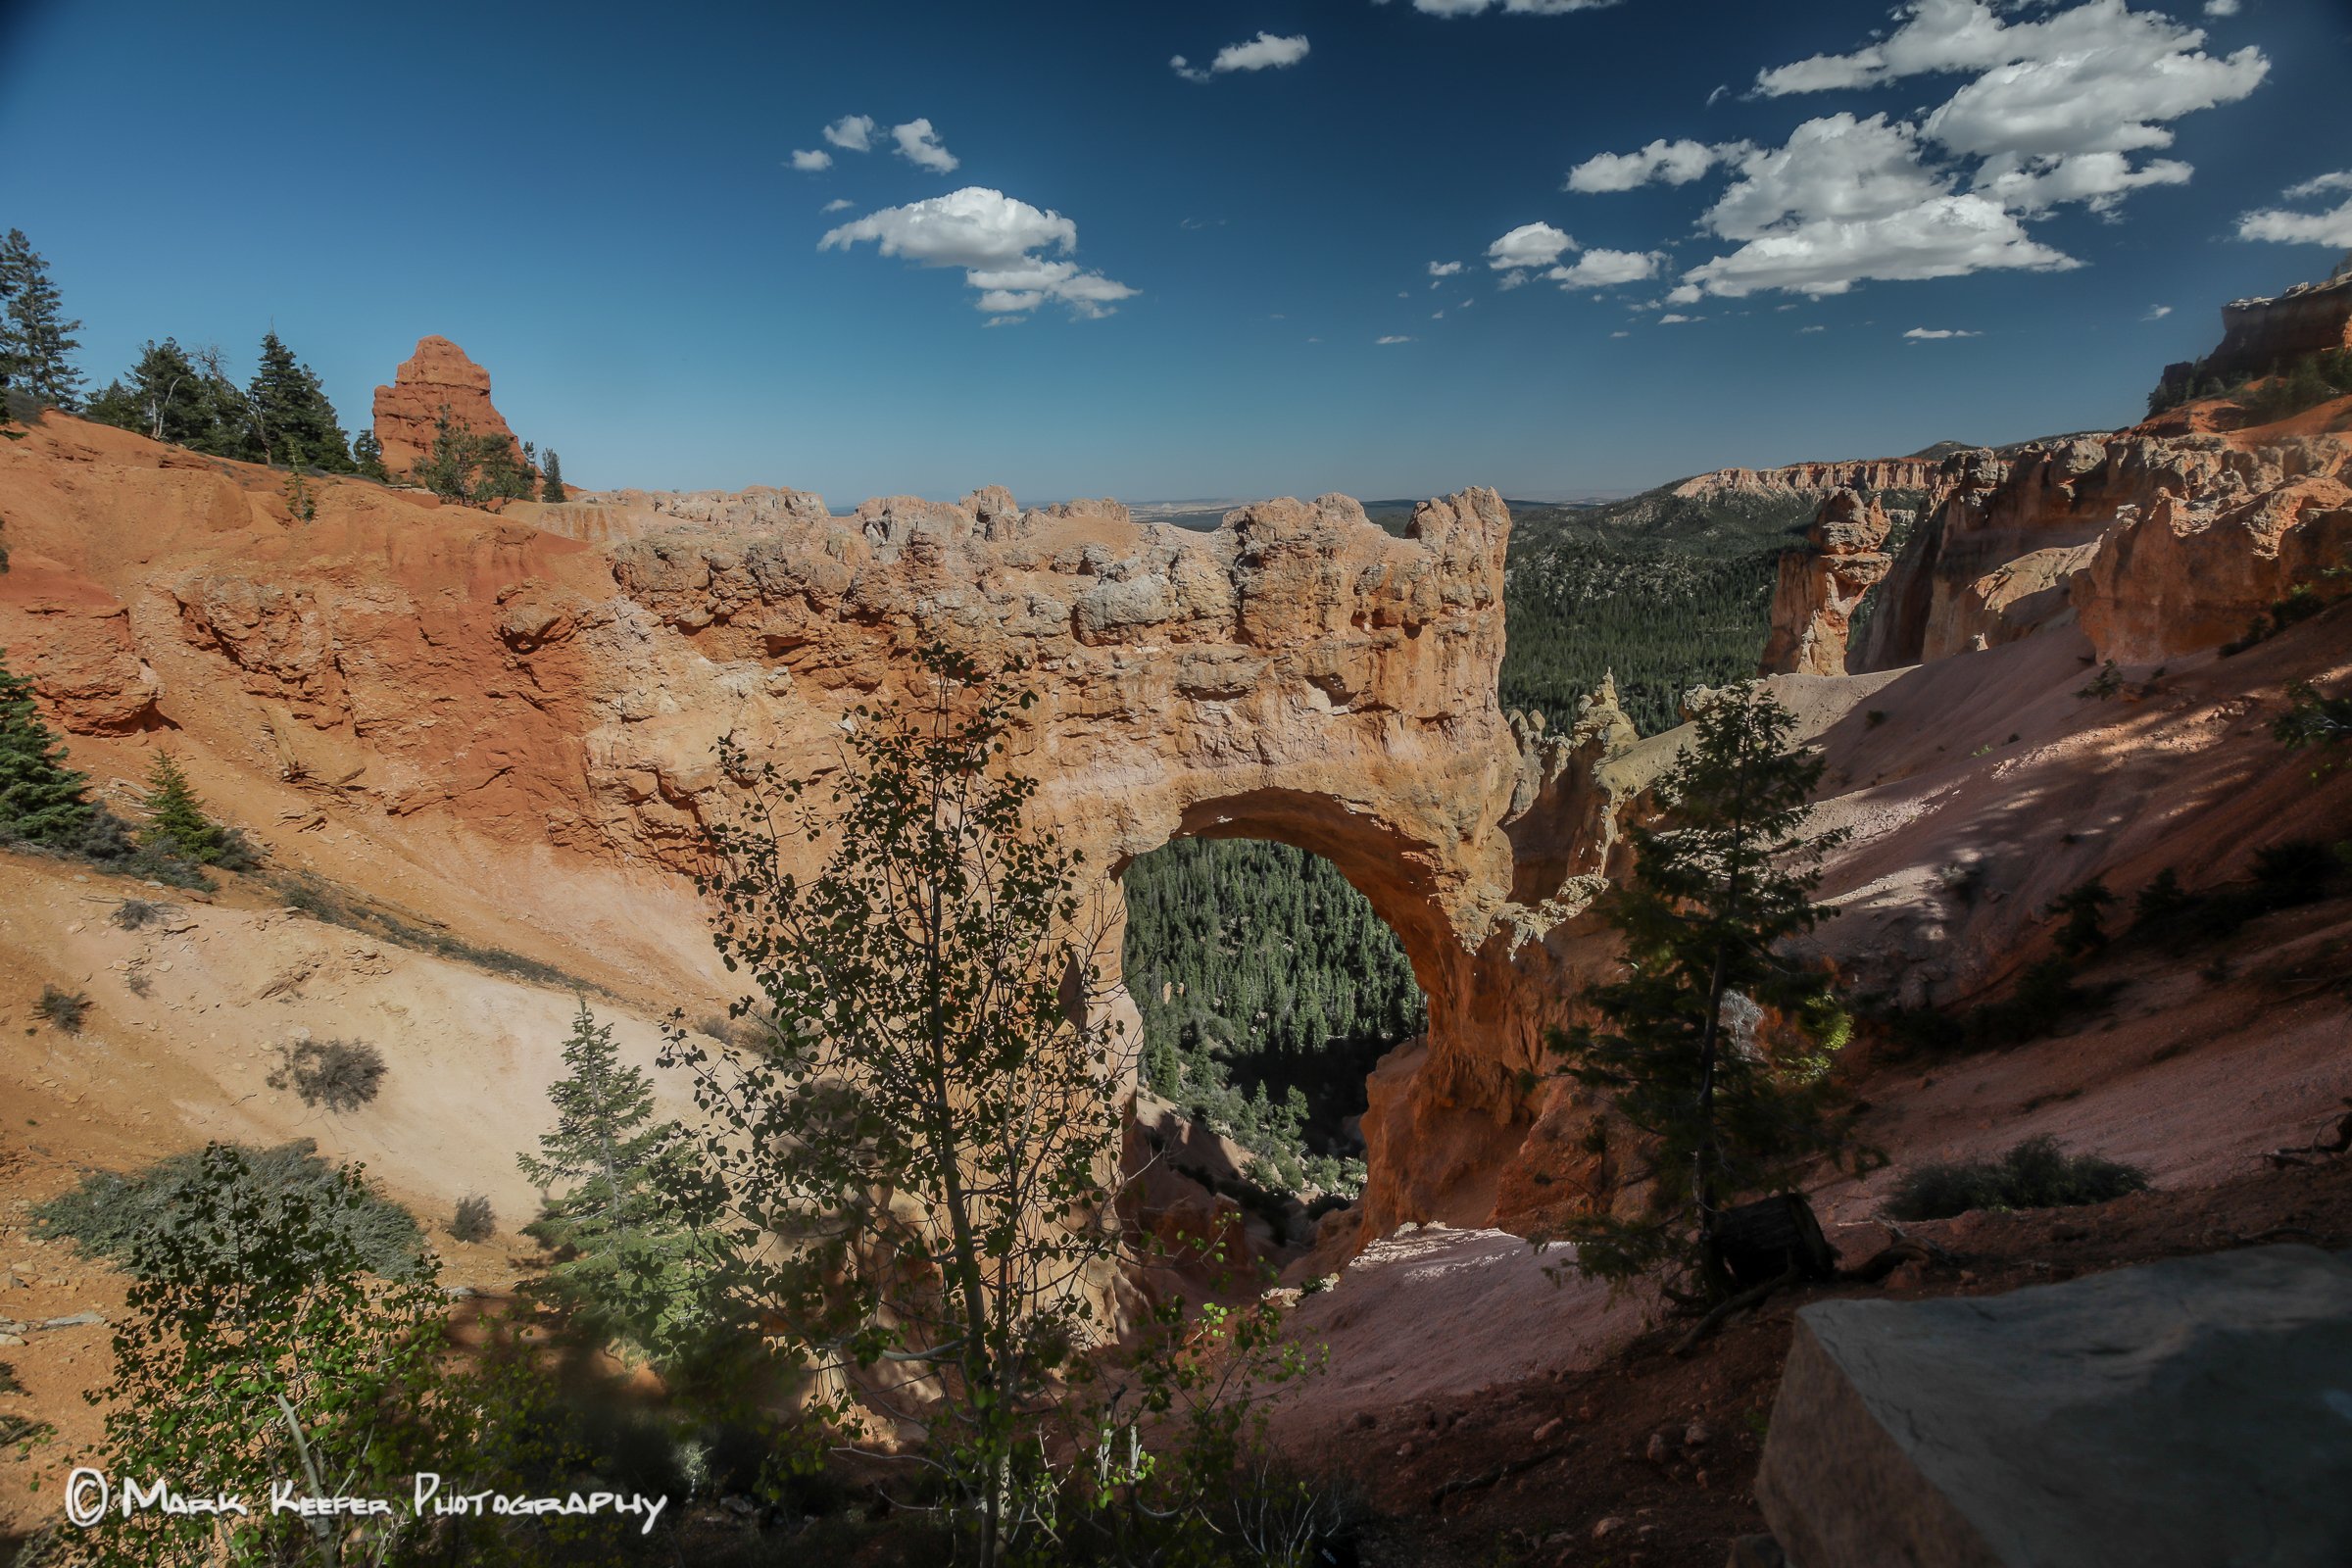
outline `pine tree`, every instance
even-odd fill
[[[316,373],[298,360],[272,329],[263,339],[259,367],[246,395],[253,424],[252,460],[283,464],[297,450],[311,465],[331,471],[350,471],[352,465],[346,436]]]
[[[446,500],[462,504],[472,500],[479,453],[467,421],[453,416],[448,404],[441,405],[436,416],[433,441],[425,457],[412,468],[409,477]]]
[[[23,842],[58,848],[76,847],[88,833],[96,813],[84,797],[87,776],[70,767],[60,738],[37,716],[29,682],[0,664],[0,842]]]
[[[558,1112],[558,1128],[540,1139],[542,1158],[520,1153],[516,1163],[526,1178],[548,1193],[541,1215],[524,1231],[559,1256],[533,1290],[565,1303],[577,1324],[665,1361],[688,1351],[704,1317],[703,1286],[713,1256],[700,1228],[704,1200],[696,1157],[677,1123],[655,1120],[652,1084],[639,1068],[621,1064],[610,1025],[599,1024],[582,998],[563,1055],[568,1072],[548,1091]]]
[[[148,819],[138,836],[139,845],[199,864],[216,864],[222,858],[226,845],[224,830],[209,817],[180,765],[170,752],[159,752],[150,769],[145,800]]]
[[[391,477],[383,462],[381,445],[372,428],[363,428],[353,442],[356,473],[361,477],[387,484]]]
[[[567,501],[567,493],[562,478],[559,454],[551,448],[545,455],[542,485],[540,498],[543,502],[560,503]]]
[[[42,404],[73,412],[78,405],[83,376],[70,364],[70,355],[80,345],[73,335],[82,322],[64,318],[61,297],[49,276],[46,261],[31,249],[23,230],[11,229],[0,245],[0,296],[5,296],[5,317],[0,321],[0,368],[9,384]]]
[[[1651,1185],[1645,1210],[1634,1216],[1592,1214],[1570,1220],[1557,1237],[1577,1246],[1576,1269],[1614,1281],[1651,1273],[1680,1300],[1720,1300],[1733,1289],[1716,1242],[1720,1213],[1740,1195],[1789,1192],[1815,1158],[1847,1150],[1848,1122],[1831,1112],[1828,1073],[1847,1028],[1824,973],[1782,952],[1784,942],[1811,928],[1825,911],[1811,902],[1820,857],[1840,835],[1805,833],[1805,817],[1822,762],[1789,750],[1795,718],[1758,684],[1727,690],[1700,717],[1695,747],[1685,750],[1660,789],[1665,821],[1631,830],[1636,869],[1604,902],[1604,917],[1624,938],[1627,978],[1586,993],[1604,1021],[1551,1037],[1577,1081],[1611,1092],[1615,1109],[1648,1141],[1636,1171]]]
[[[126,381],[117,380],[89,402],[85,415],[92,419],[115,424],[149,437],[214,453],[223,452],[236,439],[234,430],[221,428],[220,409],[202,367],[172,338],[158,343],[150,339]]]

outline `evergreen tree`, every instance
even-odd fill
[[[1788,748],[1795,719],[1758,684],[1729,690],[1698,719],[1696,744],[1684,752],[1660,788],[1664,822],[1632,829],[1635,872],[1604,901],[1605,918],[1624,937],[1626,977],[1586,994],[1604,1021],[1551,1037],[1577,1081],[1611,1092],[1616,1110],[1647,1140],[1625,1182],[1649,1181],[1647,1207],[1636,1216],[1590,1214],[1570,1220],[1557,1239],[1575,1244],[1579,1271],[1615,1281],[1651,1273],[1680,1300],[1720,1300],[1733,1290],[1716,1240],[1721,1212],[1743,1194],[1789,1192],[1816,1157],[1846,1151],[1849,1125],[1830,1108],[1829,1070],[1847,1029],[1824,971],[1795,961],[1782,948],[1826,912],[1811,902],[1821,854],[1841,836],[1804,832],[1808,801],[1823,764]]]
[[[198,864],[218,864],[226,850],[226,833],[209,817],[180,765],[170,752],[159,752],[150,769],[145,799],[148,820],[138,836],[139,844]]]
[[[0,371],[4,371],[9,385],[30,396],[39,404],[73,412],[78,406],[82,377],[69,360],[79,344],[74,336],[82,322],[64,318],[60,294],[49,276],[46,261],[31,249],[23,230],[11,229],[0,245],[0,296],[5,296],[5,315],[0,319]]]
[[[355,460],[355,471],[360,477],[382,483],[390,482],[391,477],[383,462],[381,445],[372,428],[364,427],[354,439],[352,448]]]
[[[467,421],[454,416],[448,405],[442,404],[435,418],[433,442],[425,457],[413,467],[408,477],[446,500],[462,504],[472,500],[479,459],[477,446]]]
[[[96,817],[95,808],[83,799],[87,776],[70,767],[60,738],[37,716],[29,682],[0,664],[0,842],[23,842],[57,848],[72,848],[81,844]]]
[[[560,459],[556,451],[550,449],[545,456],[540,500],[550,503],[562,503],[567,501],[567,494],[561,475]]]
[[[565,1303],[576,1322],[644,1353],[670,1360],[689,1349],[703,1322],[704,1289],[714,1254],[699,1226],[706,1216],[695,1152],[676,1122],[654,1120],[654,1090],[642,1070],[621,1063],[610,1025],[599,1024],[582,998],[563,1055],[568,1072],[549,1089],[559,1116],[556,1130],[540,1138],[542,1156],[517,1155],[522,1174],[548,1194],[541,1215],[524,1231],[559,1256],[533,1290]]]
[[[327,471],[350,471],[352,466],[347,438],[316,373],[298,361],[272,329],[263,338],[259,367],[247,393],[255,462],[291,463],[297,456]]]
[[[201,366],[172,338],[158,343],[150,339],[126,381],[116,380],[88,404],[87,417],[134,430],[155,440],[171,442],[206,452],[224,455],[238,438],[233,426],[224,429],[218,399]]]

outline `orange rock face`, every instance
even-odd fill
[[[387,469],[396,475],[405,474],[430,451],[440,411],[446,405],[453,418],[466,421],[476,435],[489,434],[503,438],[520,454],[516,438],[491,400],[489,371],[472,362],[457,344],[438,335],[420,338],[412,357],[398,368],[393,384],[374,389],[373,425]]]
[[[1866,504],[1854,490],[1840,488],[1824,501],[1808,533],[1809,551],[1793,551],[1782,556],[1772,616],[1772,630],[1762,660],[1762,673],[1842,674],[1846,672],[1848,628],[1863,596],[1886,575],[1892,559],[1882,551],[1891,526],[1887,515],[1875,499]]]

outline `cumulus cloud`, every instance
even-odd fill
[[[1431,15],[1449,18],[1476,15],[1498,6],[1506,14],[1549,16],[1608,8],[1621,0],[1413,0],[1415,10]]]
[[[2110,217],[2133,191],[2187,183],[2195,172],[2185,161],[2154,155],[2173,144],[2175,120],[2247,98],[2266,78],[2271,64],[2258,48],[2209,54],[2201,29],[2120,0],[2024,7],[1987,0],[1906,0],[1887,35],[1846,54],[1821,55],[1759,73],[1752,96],[1765,98],[1878,86],[1912,76],[1965,74],[1968,77],[1940,103],[1908,119],[1843,112],[1803,121],[1779,147],[1660,139],[1634,153],[1601,153],[1574,167],[1568,188],[1588,192],[1690,182],[1719,170],[1731,177],[1697,226],[1736,247],[1687,270],[1672,303],[1690,304],[1697,291],[1735,297],[1762,290],[1834,295],[1866,280],[1916,280],[1998,270],[2065,270],[2081,263],[2029,233],[2025,224],[2070,205]],[[2279,209],[2245,214],[2241,237],[2351,244],[2352,217]],[[2287,197],[2306,201],[2326,185]]]
[[[2082,264],[2030,238],[2013,216],[1983,196],[1950,194],[1891,214],[1865,220],[1825,219],[1799,221],[1757,238],[1686,273],[1689,282],[1716,294],[1740,298],[1760,290],[1782,290],[1817,296],[1843,294],[1861,280],[1916,280],[1959,276],[1989,270],[2064,270]]]
[[[1458,274],[1463,270],[1463,265],[1459,260],[1442,263],[1433,261],[1427,264],[1428,274],[1434,279],[1441,279]]]
[[[2241,9],[2240,0],[2207,0],[2202,10],[2208,18],[2225,19],[2238,15]]]
[[[894,126],[892,133],[901,156],[922,168],[941,173],[953,172],[959,164],[959,160],[946,150],[939,140],[932,124],[926,117]]]
[[[2153,321],[2162,319],[2173,313],[2173,307],[2159,304],[2151,306],[2148,312],[2140,318],[2144,321]]]
[[[1598,154],[1572,169],[1563,188],[1583,194],[1630,190],[1654,179],[1670,185],[1684,185],[1700,177],[1733,148],[1718,148],[1687,138],[1672,141],[1660,137],[1634,154]]]
[[[2352,172],[2338,172],[2320,175],[2287,188],[2281,195],[2288,200],[2304,200],[2337,190],[2352,190]]]
[[[1596,248],[1582,253],[1573,265],[1552,267],[1543,274],[1565,289],[1611,287],[1654,276],[1662,259],[1657,253],[1633,252]]]
[[[851,249],[860,242],[874,242],[882,255],[900,257],[927,267],[964,269],[966,285],[980,292],[975,307],[999,318],[1024,315],[1052,301],[1081,318],[1100,318],[1138,291],[1053,254],[1074,251],[1078,234],[1074,221],[986,187],[970,186],[940,196],[882,210],[826,232],[819,249]]]
[[[1904,339],[1914,341],[1928,341],[1978,337],[1983,335],[1979,330],[1934,329],[1915,327],[1905,331],[1902,335]]]
[[[1676,313],[1667,313],[1658,318],[1661,324],[1684,324],[1703,319],[1703,318],[1693,317]]]
[[[850,209],[853,204],[845,198],[836,198],[829,201],[819,210],[821,214],[829,214]]]
[[[824,139],[831,145],[851,151],[863,152],[870,150],[872,133],[876,128],[876,122],[870,117],[858,115],[846,117],[826,126],[822,133]]]
[[[2332,209],[2319,212],[2298,212],[2276,207],[2243,213],[2237,225],[2238,239],[2289,243],[2321,244],[2338,248],[2352,248],[2352,195]],[[2352,192],[2352,171],[2324,173],[2286,188],[2281,194],[2282,201],[2306,202],[2338,191]]]
[[[1908,252],[1937,229],[1952,236],[1961,268],[2065,266],[2058,253],[2026,238],[2016,222],[2073,203],[2109,216],[2132,190],[2186,183],[2194,171],[2183,161],[2143,156],[2172,145],[2176,119],[2244,99],[2264,81],[2271,63],[2251,45],[2223,57],[2204,51],[2205,33],[2155,11],[2131,11],[2127,0],[2098,0],[2033,11],[1988,0],[1907,0],[1888,35],[1850,53],[1819,56],[1759,72],[1752,96],[1766,98],[1871,87],[1912,76],[1966,73],[1972,77],[1917,122],[1838,115],[1805,122],[1783,148],[1762,150],[1659,140],[1637,154],[1602,154],[1576,168],[1571,189],[1618,189],[1659,177],[1678,183],[1724,166],[1740,177],[1701,226],[1723,237],[1756,242],[1770,235],[1818,251],[1826,243],[1858,266],[1851,278],[1955,274],[1922,270],[1916,253],[1892,273],[1873,270],[1873,260],[1889,247]],[[1884,227],[1882,235],[1804,229],[1822,221]],[[2008,219],[1998,223],[1978,208],[1949,204],[1963,188]],[[1825,190],[1847,184],[1847,200],[1824,200]],[[1726,271],[1751,270],[1752,255]]]
[[[831,167],[833,160],[831,155],[821,150],[793,150],[789,166],[797,172],[821,172]]]
[[[1280,36],[1261,30],[1254,38],[1226,46],[1204,67],[1192,66],[1183,54],[1172,57],[1170,64],[1176,74],[1188,80],[1205,82],[1215,74],[1288,68],[1304,59],[1310,50],[1309,40],[1305,35]]]
[[[1799,335],[1818,333],[1826,331],[1826,326],[1816,322],[1799,328]]]
[[[1544,221],[1536,221],[1517,226],[1492,243],[1486,253],[1490,269],[1500,271],[1548,267],[1557,261],[1562,253],[1579,249],[1575,239]]]
[[[1386,346],[1412,342],[1417,340],[1409,335],[1392,335],[1379,336],[1375,341],[1377,346]]]

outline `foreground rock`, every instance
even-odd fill
[[[1807,1568],[2011,1568],[2067,1563],[2190,1568],[2261,1563],[2271,1568],[2335,1568],[2352,1560],[2352,1265],[2313,1248],[2274,1247],[2149,1265],[1997,1297],[1911,1302],[1828,1302],[1801,1309],[1755,1489],[1760,1505],[1790,1560]]]

